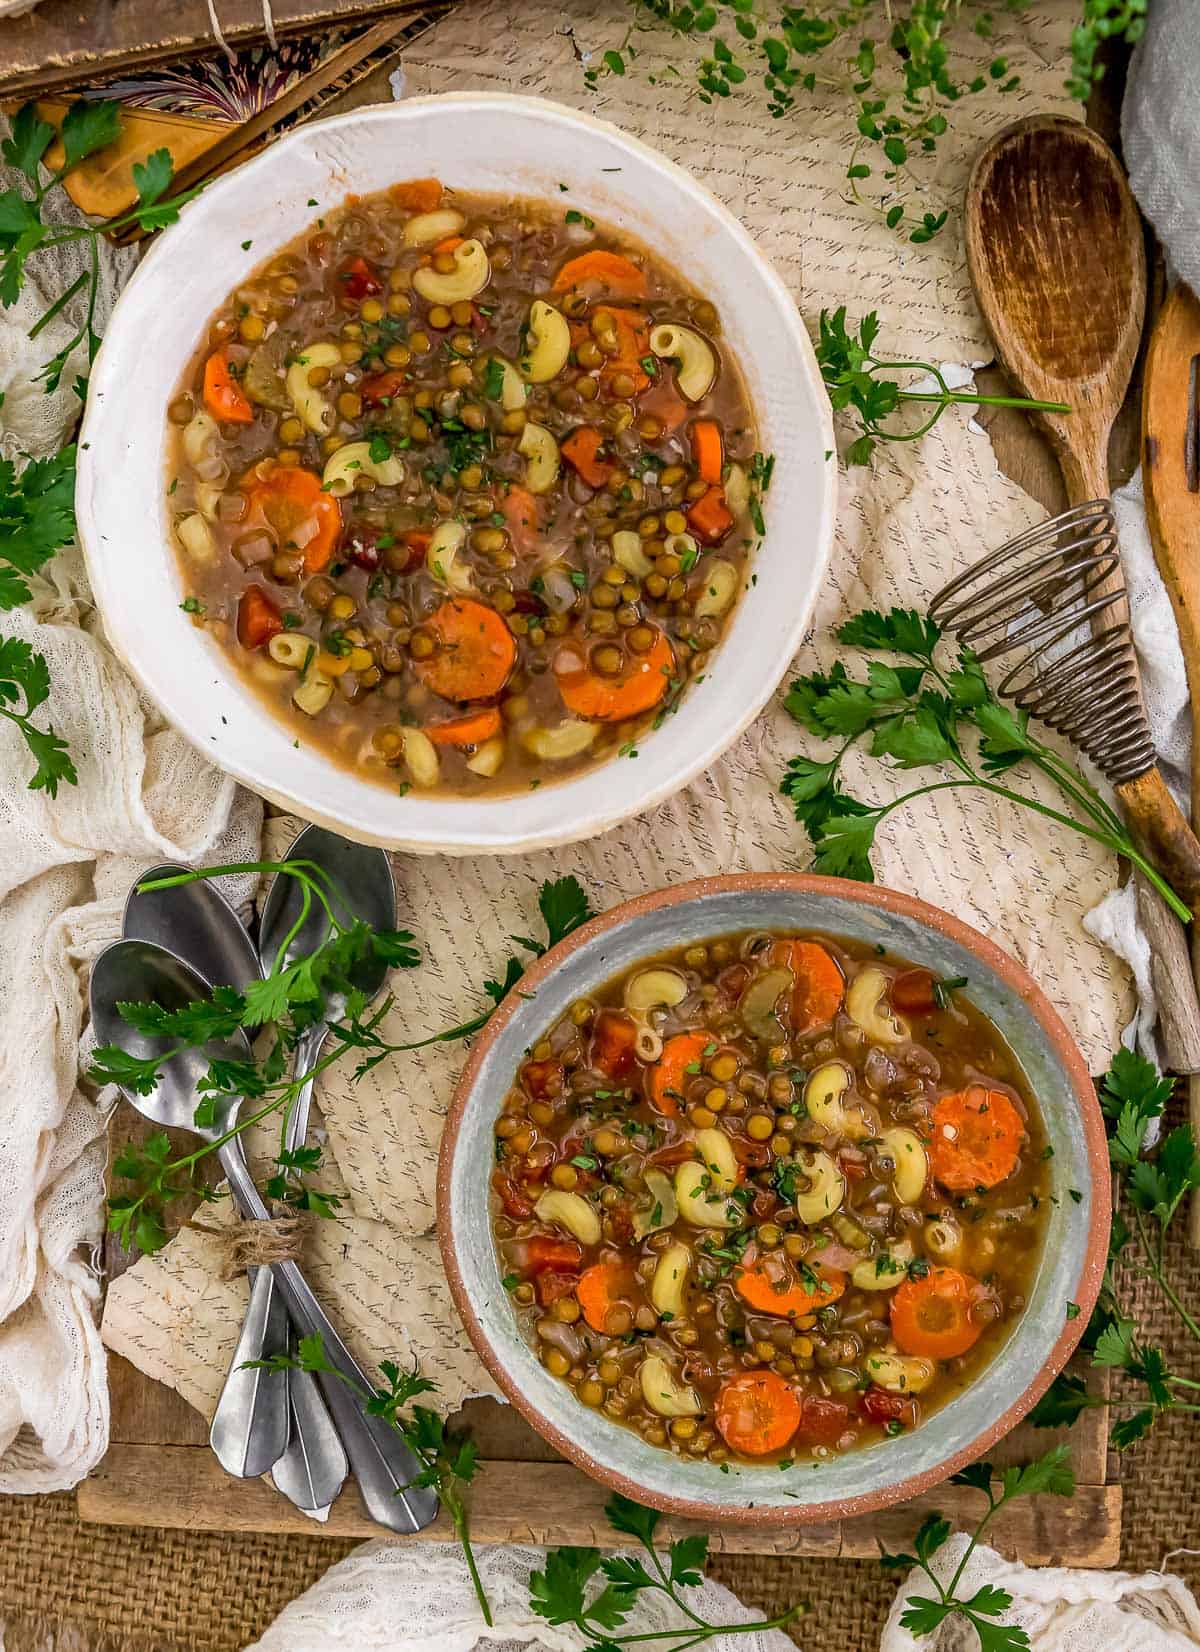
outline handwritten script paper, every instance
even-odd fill
[[[482,0],[451,13],[405,55],[405,94],[486,89],[546,96],[608,118],[691,169],[744,220],[783,275],[814,331],[819,310],[847,303],[852,323],[878,309],[885,355],[977,363],[992,355],[967,282],[959,208],[971,159],[986,136],[1021,116],[1050,109],[1077,113],[1061,89],[1073,0],[1053,0],[1020,19],[997,15],[995,39],[974,42],[980,74],[1001,54],[1022,84],[1005,96],[992,88],[957,105],[925,207],[951,209],[947,229],[929,245],[912,248],[845,196],[850,94],[831,90],[802,95],[792,115],[772,121],[757,91],[706,109],[690,89],[689,46],[661,29],[634,32],[631,72],[586,90],[582,63],[625,43],[631,13],[620,0],[561,5],[552,0]],[[394,1041],[414,1040],[479,1012],[482,978],[503,963],[510,933],[530,934],[539,882],[569,872],[579,877],[598,911],[641,892],[709,873],[807,867],[812,850],[776,787],[789,757],[817,745],[783,713],[778,700],[712,770],[675,799],[584,845],[520,858],[396,858],[400,919],[420,935],[426,960],[418,975],[395,979],[396,1002],[382,1029]],[[361,1351],[381,1357],[408,1349],[435,1373],[454,1347],[443,1399],[484,1385],[453,1322],[430,1239],[440,1124],[463,1060],[462,1047],[440,1045],[384,1063],[355,1086],[345,1065],[326,1074],[320,1104],[353,1216],[319,1237],[318,1287]],[[1133,998],[1125,970],[1082,929],[1081,918],[1115,883],[1116,865],[1104,852],[1031,813],[977,792],[945,792],[897,811],[881,831],[875,858],[878,879],[948,909],[990,936],[1031,970],[1076,1034],[1093,1072],[1105,1066]],[[811,639],[794,662],[796,670],[827,669],[841,653],[832,632],[843,617],[865,606],[921,606],[954,572],[1038,519],[1039,509],[997,470],[989,441],[956,409],[919,443],[882,447],[872,467],[843,477],[836,548]],[[202,1242],[185,1233],[157,1260],[142,1262],[110,1288],[104,1328],[108,1343],[209,1410],[234,1336],[244,1287],[215,1283]],[[846,787],[871,804],[897,796],[902,778],[873,765],[848,765]],[[290,827],[275,821],[270,850],[286,848]],[[1025,774],[1021,785],[1052,802],[1053,793]],[[955,33],[972,50],[969,28]]]

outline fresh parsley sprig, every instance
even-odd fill
[[[971,1535],[958,1564],[948,1582],[943,1585],[932,1568],[932,1560],[951,1537],[951,1524],[936,1512],[927,1517],[915,1536],[912,1553],[881,1553],[881,1564],[890,1571],[918,1568],[930,1579],[936,1593],[931,1596],[908,1596],[899,1623],[917,1638],[934,1633],[948,1618],[957,1617],[976,1631],[981,1652],[1024,1652],[1031,1644],[1025,1629],[997,1621],[1012,1605],[1012,1595],[994,1585],[984,1584],[967,1599],[960,1598],[957,1591],[974,1550],[998,1512],[1017,1497],[1047,1494],[1070,1497],[1076,1487],[1067,1446],[1059,1445],[1033,1463],[1009,1466],[998,1474],[989,1462],[977,1462],[952,1477],[950,1484],[975,1488],[987,1498],[987,1507]]]
[[[339,1200],[311,1183],[322,1164],[319,1148],[287,1148],[287,1119],[303,1085],[356,1050],[355,1082],[389,1056],[468,1037],[480,1030],[525,972],[526,964],[515,952],[508,956],[499,978],[483,983],[490,1003],[472,1020],[408,1043],[386,1040],[379,1028],[396,1000],[391,992],[372,1010],[356,983],[365,964],[411,970],[421,961],[411,932],[377,930],[346,913],[327,874],[312,861],[225,864],[149,881],[140,887],[158,888],[249,872],[295,878],[303,894],[296,923],[282,942],[267,976],[241,992],[217,986],[210,996],[169,1012],[154,1002],[118,1004],[122,1020],[145,1035],[172,1041],[159,1056],[136,1057],[114,1044],[95,1051],[88,1076],[97,1084],[115,1083],[143,1096],[154,1092],[162,1064],[181,1051],[232,1038],[240,1029],[259,1038],[265,1054],[248,1060],[212,1059],[198,1086],[197,1125],[216,1127],[235,1097],[252,1102],[249,1113],[216,1139],[174,1158],[166,1132],[154,1132],[141,1146],[126,1144],[113,1166],[129,1187],[109,1197],[109,1226],[123,1241],[151,1253],[167,1243],[166,1206],[185,1195],[208,1197],[203,1175],[216,1148],[268,1117],[280,1117],[280,1141],[267,1191],[270,1197],[325,1217],[335,1213]],[[543,882],[537,899],[546,937],[510,937],[526,953],[538,957],[593,915],[583,888],[574,877]],[[305,1072],[287,1077],[288,1058],[304,1028],[323,1018],[334,999],[345,1002],[345,1013],[331,1022],[332,1038],[319,1060]],[[325,939],[313,952],[288,960],[289,948],[316,904],[328,923]]]
[[[87,295],[83,321],[70,341],[44,366],[41,375],[47,392],[57,389],[68,361],[79,344],[85,344],[89,363],[100,345],[95,316],[99,290],[99,237],[136,227],[148,233],[176,221],[181,206],[199,192],[200,186],[168,196],[174,169],[169,150],[162,148],[132,168],[138,201],[128,212],[100,224],[68,224],[45,219],[42,209],[47,198],[81,162],[118,139],[121,124],[120,105],[112,100],[93,101],[81,99],[70,104],[60,129],[64,158],[57,170],[48,170],[43,161],[56,135],[53,127],[40,118],[35,103],[26,103],[12,119],[9,136],[0,144],[0,155],[25,181],[0,193],[0,304],[7,308],[16,303],[24,286],[29,258],[75,243],[86,242],[87,267],[77,280],[54,300],[29,331],[33,339],[81,292]]]
[[[46,659],[24,639],[0,637],[0,716],[9,721],[18,729],[36,763],[35,772],[27,784],[30,790],[45,790],[53,799],[60,783],[77,784],[77,773],[66,742],[51,726],[44,730],[34,723],[33,715],[50,697],[50,678]]]
[[[817,357],[834,412],[852,408],[863,432],[848,447],[844,456],[847,467],[867,465],[879,441],[914,441],[925,435],[952,405],[1008,407],[1031,411],[1071,412],[1069,405],[1011,396],[994,396],[950,388],[940,370],[933,363],[882,359],[872,351],[880,326],[876,311],[865,316],[854,334],[847,330],[845,305],[831,313],[821,310]],[[910,428],[887,427],[884,423],[905,404],[931,405],[929,416]],[[910,372],[934,379],[936,389],[903,388],[896,378],[879,376]]]
[[[1078,769],[1031,732],[1027,714],[1015,712],[995,698],[976,655],[962,647],[951,666],[939,662],[940,627],[915,611],[895,608],[886,613],[865,610],[842,625],[836,635],[844,645],[901,657],[902,665],[870,659],[865,679],[852,678],[840,660],[828,671],[793,680],[783,706],[811,734],[837,743],[831,757],[796,756],[788,763],[781,786],[816,847],[816,871],[873,882],[870,852],[880,825],[893,813],[919,797],[972,787],[1033,811],[1130,859],[1147,877],[1182,921],[1191,921],[1191,911],[1143,855],[1118,815]],[[871,755],[902,771],[938,765],[950,776],[920,785],[881,805],[869,806],[842,790],[840,774],[846,754],[862,740]],[[1054,808],[1001,782],[1022,764],[1045,775],[1061,792],[1065,809]]]
[[[1128,1303],[1130,1280],[1147,1279],[1163,1297],[1194,1343],[1200,1346],[1200,1306],[1188,1306],[1167,1271],[1166,1246],[1172,1226],[1187,1196],[1200,1185],[1200,1157],[1190,1125],[1179,1125],[1151,1144],[1172,1092],[1172,1082],[1135,1051],[1119,1050],[1101,1086],[1100,1098],[1108,1132],[1110,1161],[1132,1221],[1132,1228],[1119,1208],[1114,1214],[1107,1267],[1097,1305],[1082,1340],[1094,1366],[1118,1371],[1142,1390],[1138,1400],[1115,1399],[1120,1413],[1109,1438],[1119,1450],[1139,1441],[1168,1411],[1200,1413],[1200,1380],[1173,1371],[1162,1348],[1146,1340]],[[1106,1402],[1090,1392],[1083,1378],[1060,1374],[1030,1415],[1035,1426],[1062,1426],[1074,1422],[1083,1411]]]
[[[573,1625],[585,1639],[584,1652],[615,1652],[619,1648],[649,1644],[661,1647],[663,1652],[683,1652],[723,1636],[735,1636],[783,1628],[809,1609],[805,1603],[796,1604],[774,1618],[747,1623],[710,1624],[690,1606],[685,1592],[699,1586],[708,1556],[708,1537],[700,1533],[676,1540],[661,1556],[653,1545],[661,1515],[616,1493],[605,1506],[606,1517],[616,1533],[637,1539],[647,1560],[625,1555],[603,1555],[595,1548],[564,1546],[548,1550],[543,1568],[530,1573],[530,1608],[554,1627]],[[620,1634],[638,1597],[646,1592],[661,1593],[675,1605],[683,1620],[678,1627],[656,1632]]]
[[[418,1396],[436,1392],[436,1384],[424,1377],[416,1365],[405,1371],[392,1361],[382,1361],[379,1368],[387,1388],[367,1392],[329,1362],[320,1333],[299,1340],[296,1358],[280,1354],[264,1360],[246,1362],[246,1369],[299,1370],[336,1376],[363,1400],[367,1414],[383,1418],[404,1440],[423,1467],[405,1489],[424,1486],[435,1490],[453,1525],[463,1551],[484,1622],[491,1628],[493,1618],[471,1543],[468,1507],[464,1493],[479,1471],[478,1446],[467,1431],[453,1432],[447,1427],[445,1418],[430,1408],[418,1405],[405,1410]]]
[[[845,101],[849,196],[913,245],[928,242],[946,225],[948,210],[931,210],[921,202],[929,184],[920,167],[929,165],[960,103],[990,88],[1012,95],[1021,82],[1004,56],[996,53],[980,68],[976,42],[992,37],[996,12],[1024,13],[1031,0],[818,0],[806,5],[776,0],[631,0],[636,20],[618,49],[609,49],[583,69],[585,85],[594,90],[603,77],[624,77],[641,53],[632,43],[634,33],[664,26],[699,48],[688,74],[672,63],[650,83],[684,88],[692,78],[701,102],[711,106],[760,87],[769,115],[778,119],[789,113],[804,94],[837,92]],[[1148,0],[1078,0],[1081,17],[1072,31],[1066,90],[1084,102],[1104,73],[1100,50],[1107,40],[1135,43],[1143,31]]]
[[[30,582],[74,535],[75,447],[69,446],[49,458],[28,460],[19,473],[12,460],[0,458],[0,612],[10,611],[32,599]],[[0,714],[18,728],[37,764],[28,788],[45,790],[54,798],[60,781],[75,784],[78,776],[64,741],[50,729],[43,731],[31,718],[50,696],[50,678],[46,658],[23,639],[0,638]]]

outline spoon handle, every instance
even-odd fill
[[[372,1397],[373,1388],[317,1300],[297,1263],[290,1261],[274,1264],[271,1269],[286,1301],[290,1315],[302,1336],[320,1336],[331,1371],[317,1372],[321,1390],[343,1442],[364,1503],[373,1520],[393,1530],[414,1533],[431,1523],[438,1511],[438,1499],[430,1487],[410,1487],[423,1466],[401,1437],[381,1418],[367,1415],[363,1396]],[[237,1201],[257,1220],[270,1218],[242,1156],[226,1144],[218,1154]]]
[[[227,1473],[240,1478],[258,1477],[268,1471],[288,1448],[290,1383],[291,1373],[246,1369],[246,1362],[287,1352],[289,1327],[285,1303],[268,1268],[252,1269],[249,1308],[210,1426],[210,1446]]]
[[[298,1508],[314,1514],[326,1510],[340,1492],[349,1471],[346,1453],[314,1376],[309,1371],[293,1370],[289,1373],[292,1428],[286,1451],[272,1466],[272,1479],[276,1487]],[[295,1353],[293,1335],[289,1351]]]

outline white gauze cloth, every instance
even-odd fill
[[[1035,1652],[1192,1652],[1200,1645],[1200,1608],[1182,1580],[1169,1574],[1029,1567],[1008,1561],[989,1547],[979,1546],[972,1555],[955,1590],[956,1598],[969,1599],[984,1584],[1007,1591],[1014,1602],[1003,1617],[1003,1623],[1024,1628]],[[934,1592],[927,1576],[915,1569],[903,1583],[885,1626],[880,1652],[978,1652],[979,1640],[975,1630],[957,1616],[945,1621],[935,1632],[919,1639],[899,1624],[909,1595],[930,1599]],[[934,1557],[933,1568],[942,1584],[949,1583],[968,1541],[959,1533]]]
[[[1171,269],[1200,292],[1200,193],[1195,185],[1200,172],[1200,40],[1196,32],[1196,0],[1153,0],[1148,9],[1144,36],[1133,57],[1122,113],[1122,139],[1124,159],[1137,200],[1165,247]]]
[[[1146,520],[1140,469],[1126,486],[1113,495],[1130,616],[1148,720],[1166,782],[1186,814],[1190,814],[1190,778],[1192,719],[1186,671],[1170,598],[1158,572]],[[1161,1061],[1154,1034],[1157,1011],[1149,942],[1138,919],[1136,887],[1129,879],[1094,908],[1084,919],[1084,927],[1128,964],[1135,978],[1138,1002],[1137,1016],[1125,1033],[1125,1042]]]
[[[137,871],[159,860],[256,859],[261,826],[261,802],[238,790],[151,711],[107,646],[93,608],[77,547],[57,555],[29,605],[0,616],[0,636],[23,637],[48,660],[53,692],[40,712],[70,744],[80,783],[60,786],[56,800],[26,787],[34,766],[17,730],[0,719],[0,1494],[70,1488],[91,1470],[107,1447],[108,1407],[104,1354],[94,1320],[100,1282],[88,1256],[103,1235],[104,1118],[114,1093],[89,1101],[77,1081],[88,966],[101,947],[119,935],[122,902]],[[82,354],[67,367],[60,390],[47,395],[35,376],[78,325],[78,301],[31,342],[27,329],[85,267],[76,247],[65,247],[45,271],[37,261],[17,306],[0,312],[0,453],[18,463],[55,452],[68,437],[79,407],[72,386],[87,366]],[[131,258],[103,246],[98,323],[102,326]],[[0,169],[0,190],[15,181]]]
[[[572,1627],[552,1627],[529,1609],[529,1574],[544,1565],[544,1549],[512,1546],[479,1549],[476,1559],[493,1614],[494,1628],[485,1629],[464,1559],[456,1545],[377,1541],[362,1545],[289,1606],[247,1652],[331,1652],[342,1646],[358,1652],[566,1652],[577,1652],[584,1643]],[[720,1584],[709,1580],[686,1594],[690,1608],[710,1623],[751,1623],[759,1619]],[[648,1634],[687,1623],[659,1594],[640,1599],[620,1634]],[[779,1629],[717,1638],[707,1644],[716,1652],[793,1652],[796,1644]]]

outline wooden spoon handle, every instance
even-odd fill
[[[1134,780],[1118,785],[1116,789],[1132,828],[1143,844],[1150,860],[1192,910],[1200,909],[1200,843],[1167,788],[1157,765]]]

